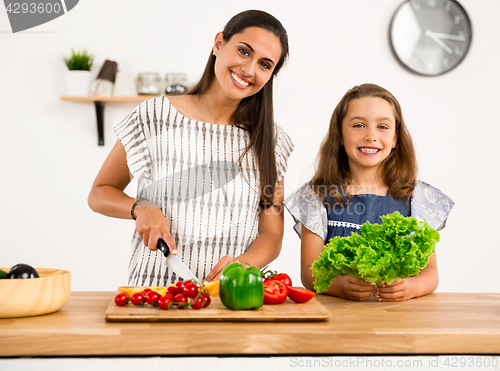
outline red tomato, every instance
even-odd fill
[[[199,289],[198,287],[191,283],[186,283],[183,289],[183,293],[186,297],[193,298],[197,296]],[[190,282],[192,281],[187,281]]]
[[[188,301],[187,297],[183,294],[176,294],[173,301],[178,303],[180,304],[176,304],[177,307],[181,309],[184,309],[187,305]]]
[[[301,287],[288,287],[288,297],[293,301],[297,303],[304,303],[310,300],[315,296],[314,292]]]
[[[147,303],[150,304],[154,305],[161,297],[161,295],[157,292],[150,290],[152,291],[147,292],[145,296],[146,300]]]
[[[275,275],[276,276],[266,278],[265,281],[274,280],[280,281],[283,282],[288,288],[288,286],[292,286],[292,282],[290,277],[285,273],[279,273]]]
[[[158,307],[161,309],[166,310],[169,308],[169,304],[172,302],[174,297],[170,294],[167,294],[165,295],[159,299],[158,300]]]
[[[145,289],[141,292],[146,296],[148,292],[154,291],[152,289],[148,288]]]
[[[200,296],[196,299],[197,298],[190,298],[189,301],[191,304],[191,308],[197,310],[202,308],[204,303],[204,300],[202,296]]]
[[[174,296],[179,293],[180,293],[175,285],[173,286],[169,286],[166,291],[168,293],[172,295],[173,296]]]
[[[131,300],[132,304],[137,305],[143,304],[147,302],[146,301],[144,294],[141,292],[137,292],[132,295]]]
[[[281,304],[286,300],[288,292],[287,286],[283,282],[276,280],[270,280],[264,282],[264,304]]]
[[[117,294],[115,298],[115,304],[119,306],[123,306],[130,301],[130,296],[126,293],[122,292],[118,294]]]
[[[209,295],[206,293],[202,292],[201,295],[203,298],[203,303],[202,308],[208,307],[211,302],[211,299]]]

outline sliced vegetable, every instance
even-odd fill
[[[288,294],[288,290],[286,285],[282,282],[277,280],[272,279],[264,281],[264,304],[279,304],[283,303],[286,299]]]
[[[222,271],[219,282],[219,292],[220,298],[223,304],[230,309],[239,310],[257,309],[263,305],[264,293],[264,288],[261,273],[259,269],[250,265],[245,269],[241,263],[233,262],[226,266]]]
[[[294,287],[290,286],[289,288],[288,286],[288,297],[293,301],[297,303],[303,303],[307,302],[312,299],[315,295],[315,293],[314,292],[301,287]]]
[[[215,280],[217,281],[212,281],[210,282],[204,286],[203,285],[203,289],[211,295],[215,295],[219,294],[219,280]]]

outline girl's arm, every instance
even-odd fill
[[[430,256],[427,266],[416,276],[403,279],[398,279],[390,285],[384,285],[376,290],[380,301],[403,301],[432,293],[437,288],[439,280],[437,265],[436,253]]]
[[[224,256],[214,267],[204,280],[208,282],[218,279],[221,272],[229,263],[237,261],[244,265],[246,263],[261,268],[265,266],[278,257],[281,250],[284,227],[283,205],[284,197],[284,177],[275,188],[273,201],[273,205],[266,209],[262,209],[259,216],[259,235],[251,244],[246,252],[235,258],[228,255]]]
[[[124,193],[125,188],[130,182],[130,175],[126,160],[126,152],[122,143],[118,139],[101,168],[92,186],[88,199],[88,204],[93,211],[112,217],[126,219],[132,219],[131,213],[131,209],[136,200]],[[137,217],[136,224],[136,228],[145,245],[152,250],[156,250],[156,244],[159,237],[163,238],[169,246],[173,254],[176,254],[175,244],[173,239],[170,234],[168,222],[163,214],[162,210],[158,206],[151,202],[144,201],[137,204],[134,213]]]
[[[314,279],[312,275],[312,263],[317,259],[319,255],[324,249],[325,242],[321,237],[302,226],[301,235],[301,277],[303,285],[309,290],[313,290]],[[369,298],[373,293],[375,288],[372,284],[360,279],[348,276],[341,276],[335,278],[329,288],[324,294],[341,297],[351,300],[364,300]]]

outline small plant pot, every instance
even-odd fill
[[[90,88],[91,82],[91,71],[71,70],[73,71],[67,71],[65,75],[66,85],[66,96],[85,96],[89,95]]]

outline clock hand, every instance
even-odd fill
[[[447,52],[450,54],[453,54],[453,50],[449,47],[442,41],[432,32],[428,30],[426,31],[426,35],[430,37],[440,46]]]
[[[432,32],[428,30],[426,33],[427,34],[432,34],[439,38],[444,39],[456,40],[461,41],[465,41],[465,37],[462,35],[447,34],[439,33]]]

